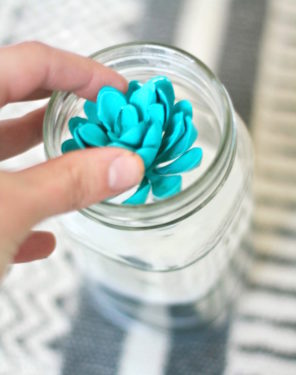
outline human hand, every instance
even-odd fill
[[[19,172],[11,173],[0,171],[0,276],[2,275],[6,265],[13,261],[20,262],[43,258],[49,255],[55,247],[55,237],[50,232],[34,232],[30,229],[40,221],[53,215],[84,207],[119,193],[140,182],[144,171],[143,163],[140,157],[126,150],[117,148],[94,148],[81,151],[76,151]],[[49,96],[52,90],[71,91],[84,98],[94,100],[100,87],[108,84],[125,92],[128,83],[115,72],[90,59],[50,47],[37,42],[26,42],[18,45],[0,48],[0,108],[10,102],[38,99]],[[45,108],[40,108],[20,118],[0,121],[0,160],[16,155],[39,143],[42,138],[42,125]]]

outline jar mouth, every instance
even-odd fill
[[[120,72],[115,63],[124,57],[153,55],[173,59],[176,64],[180,64],[193,74],[202,74],[204,82],[211,86],[222,109],[221,118],[222,128],[220,142],[214,157],[205,171],[193,182],[179,193],[164,200],[142,205],[121,205],[106,201],[95,204],[79,211],[88,218],[116,228],[125,230],[150,229],[174,224],[204,207],[217,193],[229,174],[233,163],[236,149],[236,124],[234,118],[234,111],[232,103],[226,89],[210,69],[196,57],[178,48],[162,44],[146,42],[136,43],[127,43],[113,46],[94,53],[90,57]],[[44,127],[43,131],[45,152],[48,159],[54,158],[61,155],[55,146],[53,126],[53,121],[56,117],[57,105],[63,103],[68,97],[76,95],[62,92],[54,92],[50,99],[44,120]]]

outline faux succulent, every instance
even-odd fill
[[[197,131],[192,122],[193,111],[191,103],[185,99],[175,103],[175,93],[171,82],[166,76],[157,76],[142,84],[137,81],[130,81],[126,95],[114,88],[106,86],[99,91],[96,102],[86,101],[83,109],[87,118],[77,117],[70,118],[69,129],[73,138],[65,141],[62,145],[63,153],[81,148],[92,147],[113,146],[126,148],[135,152],[141,156],[145,165],[145,175],[137,191],[123,203],[128,204],[144,204],[151,189],[155,198],[163,199],[180,192],[182,184],[181,173],[191,170],[200,164],[202,157],[202,150],[197,147],[191,148],[197,137]]]

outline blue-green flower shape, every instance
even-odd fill
[[[200,164],[202,157],[202,149],[192,146],[197,137],[197,131],[192,122],[193,111],[191,103],[185,99],[176,103],[173,86],[170,80],[164,76],[157,76],[142,84],[137,81],[130,81],[127,93],[124,94],[114,88],[106,86],[99,91],[96,102],[86,101],[83,109],[87,118],[77,117],[70,118],[69,129],[73,138],[65,141],[62,145],[63,153],[81,148],[92,147],[113,146],[126,148],[140,155],[145,163],[145,175],[138,189],[124,204],[144,204],[151,189],[155,198],[164,199],[180,192],[182,183],[181,173],[189,171],[195,168]]]

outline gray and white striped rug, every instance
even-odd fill
[[[153,330],[133,323],[124,332],[99,315],[71,261],[71,256],[61,240],[55,253],[49,260],[14,267],[0,288],[0,375],[160,375],[164,374],[173,375],[283,375],[296,374],[296,0],[290,0],[144,0],[84,0],[83,4],[78,0],[47,0],[40,2],[33,0],[0,1],[0,43],[4,44],[29,39],[35,39],[86,54],[114,43],[143,39],[164,42],[182,47],[204,60],[220,77],[230,92],[236,108],[250,127],[256,149],[254,237],[256,260],[249,277],[248,285],[230,318],[222,319],[206,329],[184,333]],[[23,155],[0,165],[4,168],[18,168],[43,159],[39,147]],[[19,113],[29,108],[21,104],[3,109],[0,116],[4,117]],[[42,225],[51,228],[59,235],[58,225],[52,220]]]

